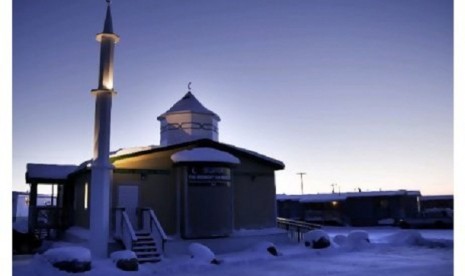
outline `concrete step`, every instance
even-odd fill
[[[135,236],[137,237],[137,240],[145,241],[152,240],[154,239],[150,236]]]
[[[137,246],[150,245],[155,245],[155,241],[151,240],[140,240],[133,242],[133,246]]]
[[[134,245],[132,249],[134,251],[135,251],[142,250],[140,251],[147,250],[152,250],[156,251],[157,249],[157,248],[154,244],[152,245]]]
[[[147,262],[155,263],[161,261],[161,255],[158,251],[157,246],[156,248],[156,243],[149,232],[140,231],[136,231],[137,241],[133,242],[132,250],[136,255],[139,263],[149,263]]]
[[[159,257],[145,257],[141,258],[138,258],[138,262],[141,263],[148,263],[146,262],[156,263],[161,261],[161,258]]]

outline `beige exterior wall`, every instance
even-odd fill
[[[184,174],[173,166],[170,156],[174,153],[187,148],[179,148],[174,150],[159,152],[136,156],[114,161],[115,170],[113,176],[111,191],[111,213],[110,218],[114,218],[113,209],[118,205],[118,188],[122,185],[138,185],[139,189],[138,201],[140,207],[148,207],[153,209],[165,231],[169,236],[178,233],[180,226],[180,218],[181,214],[178,190],[180,183],[176,183],[181,178],[185,178]],[[233,225],[235,229],[252,229],[274,227],[276,222],[275,177],[272,168],[246,156],[237,156],[242,163],[232,169],[233,205]],[[83,207],[84,184],[90,180],[90,172],[80,174],[75,180],[75,209],[74,220],[76,225],[89,228],[89,212]]]
[[[112,207],[116,207],[118,199],[118,187],[121,185],[139,185],[139,207],[145,207],[152,208],[164,229],[167,234],[176,234],[176,223],[177,219],[175,174],[172,166],[173,164],[170,157],[175,151],[167,151],[165,152],[157,152],[145,155],[127,158],[122,160],[118,160],[113,163],[115,167],[116,171],[113,176],[112,193]],[[136,171],[123,173],[119,173],[117,169],[135,169]],[[148,171],[137,171],[143,169]]]
[[[73,215],[74,225],[82,227],[89,228],[89,221],[90,199],[90,186],[87,187],[89,192],[88,197],[88,208],[86,209],[84,205],[85,199],[85,184],[90,182],[90,171],[85,171],[85,172],[78,174],[74,180],[74,200],[72,208],[73,208]]]
[[[252,229],[272,227],[276,227],[276,207],[275,192],[276,194],[275,183],[274,170],[267,166],[262,165],[249,159],[241,158],[241,165],[233,170],[234,206],[234,225],[235,229]]]

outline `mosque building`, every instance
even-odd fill
[[[27,164],[26,181],[30,184],[29,217],[29,231],[46,235],[58,237],[69,227],[76,226],[89,229],[92,255],[103,257],[107,256],[112,243],[118,243],[136,252],[140,261],[156,261],[163,252],[166,245],[174,239],[184,240],[229,237],[241,229],[262,229],[275,227],[277,214],[275,179],[275,171],[284,169],[284,163],[256,152],[219,141],[219,127],[220,117],[201,103],[190,90],[167,111],[158,116],[160,124],[160,145],[122,149],[110,153],[110,129],[112,97],[116,94],[113,84],[113,62],[114,48],[120,37],[113,31],[110,3],[108,4],[103,33],[97,34],[97,41],[101,44],[98,88],[91,91],[96,98],[96,106],[94,136],[94,158],[79,165]],[[53,185],[57,197],[52,206],[37,206],[37,185]]]

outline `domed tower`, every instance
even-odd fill
[[[160,146],[166,146],[201,139],[210,139],[218,142],[218,122],[220,121],[220,117],[216,114],[203,106],[191,92],[189,86],[189,90],[186,95],[173,105],[169,110],[157,117],[160,122]]]

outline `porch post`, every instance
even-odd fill
[[[38,183],[37,182],[34,182],[30,183],[29,203],[28,218],[28,231],[29,233],[33,233],[36,225],[37,219],[36,209],[37,203],[37,187]]]

